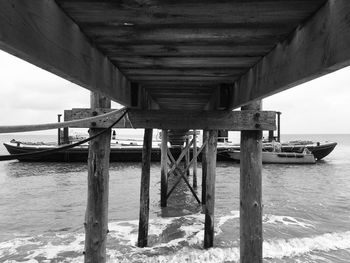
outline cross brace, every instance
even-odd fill
[[[170,171],[171,171],[172,174],[174,172],[181,176],[179,178],[170,190],[167,195],[167,200],[171,194],[183,178],[185,182],[196,199],[199,204],[201,203],[200,200],[196,194],[194,190],[188,181],[188,180],[185,175],[187,170],[191,167],[194,161],[199,155],[205,146],[207,145],[208,141],[206,140],[202,145],[201,147],[197,152],[196,156],[193,156],[193,157],[189,163],[185,168],[183,171],[179,169],[177,169],[180,162],[184,155],[180,156],[187,151],[189,147],[185,147],[176,162],[170,151],[168,151],[170,160],[173,165],[172,169],[169,171],[168,176],[170,175]],[[186,146],[188,146],[192,145],[193,141],[192,139],[191,142]]]

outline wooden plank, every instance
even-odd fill
[[[232,46],[220,44],[211,44],[211,45],[199,43],[177,44],[173,43],[165,44],[147,44],[143,43],[131,44],[122,44],[118,45],[106,43],[101,43],[100,47],[108,51],[108,54],[112,56],[119,56],[127,54],[142,56],[151,56],[155,57],[170,56],[179,57],[198,56],[196,57],[205,56],[223,57],[244,56],[262,56],[271,50],[271,44],[266,44],[260,43],[255,45],[249,44],[235,45],[234,49]],[[126,75],[130,72],[124,71]]]
[[[263,243],[262,220],[262,131],[241,131],[241,151],[240,174],[240,259],[242,263],[262,262],[262,247]],[[261,102],[258,101],[253,104],[242,107],[242,110],[261,110]]]
[[[272,24],[224,24],[222,23],[214,25],[212,24],[203,23],[199,24],[183,24],[179,26],[171,25],[135,25],[131,27],[123,27],[116,25],[110,25],[106,24],[100,25],[90,25],[85,28],[85,32],[94,39],[98,43],[106,43],[118,45],[123,44],[135,44],[142,43],[146,44],[191,43],[195,42],[203,44],[219,43],[224,44],[247,44],[256,45],[260,43],[265,44],[273,44],[287,34],[286,27],[278,27]]]
[[[238,131],[243,130],[276,130],[276,113],[272,111],[202,111],[198,112],[190,111],[153,110],[146,110],[128,109],[128,117],[119,122],[114,128],[146,128],[169,129],[218,129]],[[95,111],[97,115],[107,112],[109,110],[100,109],[96,109],[93,111],[88,109],[73,109],[71,116],[72,120],[84,118],[92,116]],[[107,127],[113,123],[119,115],[114,118],[111,117],[102,121],[96,122],[95,126],[90,125],[89,127]],[[74,125],[75,128],[87,128],[87,125]]]
[[[245,67],[250,67],[259,61],[261,57],[156,57],[128,56],[124,56],[122,57],[116,57],[111,59],[112,63],[114,60],[121,68],[130,69],[135,69],[151,67],[166,68],[168,67],[177,69],[181,68],[192,69],[190,68],[203,69],[209,69],[217,70],[221,68],[226,68],[239,69]]]
[[[145,129],[143,146],[142,157],[142,171],[141,178],[140,201],[139,225],[138,236],[138,247],[143,247],[147,246],[148,238],[148,233],[149,211],[149,199],[150,177],[150,164],[151,160],[152,140],[152,135],[153,129]]]
[[[155,25],[160,26],[198,24],[206,22],[211,25],[220,23],[229,24],[274,24],[277,28],[286,25],[294,26],[301,20],[308,16],[319,7],[323,0],[270,0],[258,1],[254,0],[240,1],[207,1],[203,2],[193,1],[158,0],[143,2],[140,4],[136,1],[119,2],[107,0],[100,0],[96,1],[86,0],[56,0],[64,9],[68,13],[73,16],[75,20],[86,26],[98,24],[112,24],[116,26],[132,27],[134,25]]]
[[[88,182],[87,205],[85,217],[85,248],[84,261],[85,263],[98,262],[106,262],[106,246],[108,230],[108,204],[109,182],[109,163],[110,149],[111,131],[109,131],[92,140],[89,145],[88,168]],[[99,107],[110,108],[111,105],[110,100],[96,93],[91,93],[91,108]],[[93,128],[89,130],[89,135],[93,136],[102,131],[100,128]]]
[[[193,76],[202,77],[234,77],[242,74],[246,72],[246,68],[217,68],[213,69],[209,68],[170,68],[165,68],[154,69],[150,68],[137,68],[125,69],[124,72],[126,74],[135,77],[150,76],[185,76],[189,77]]]
[[[130,106],[130,84],[120,71],[91,43],[81,31],[79,27],[58,7],[55,1],[48,1],[42,0],[34,1],[6,0],[0,2],[0,48],[18,57],[86,88],[92,91],[96,91],[102,93],[106,96],[126,106]]]
[[[168,179],[168,175],[167,177],[168,172],[168,168],[167,164],[168,160],[168,144],[167,146],[168,140],[168,130],[162,130],[161,137],[162,135],[161,150],[161,207],[166,207],[167,205],[167,197]]]
[[[187,75],[185,76],[181,74],[179,75],[175,75],[161,76],[157,74],[152,74],[148,75],[132,75],[128,77],[133,81],[141,82],[154,81],[176,81],[181,79],[183,81],[194,81],[213,82],[213,83],[234,81],[238,79],[240,75],[220,76],[214,76],[192,75]]]
[[[339,0],[335,1],[327,1],[325,5],[313,16],[305,23],[297,28],[286,41],[280,43],[266,56],[256,65],[237,81],[235,90],[232,100],[232,108],[236,108],[257,99],[260,99],[329,73],[350,65],[350,27],[348,21],[350,14],[350,1],[346,0]]]
[[[216,167],[217,145],[217,137],[218,133],[217,130],[209,130],[208,146],[207,167],[206,189],[205,216],[204,239],[204,248],[209,248],[213,247],[214,235],[214,218],[215,196],[215,189]],[[250,261],[253,262],[255,261]]]
[[[209,132],[208,130],[203,130],[202,146],[203,144],[204,146],[202,153],[202,157],[201,161],[202,165],[202,204],[205,205],[206,203],[206,187],[207,169],[208,150],[207,142],[208,144]]]

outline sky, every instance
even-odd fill
[[[62,114],[65,109],[89,107],[90,91],[72,83],[0,50],[0,121],[0,125],[40,124],[39,123],[57,122],[57,114]],[[350,95],[350,67],[348,67],[269,97],[263,100],[263,110],[281,111],[281,134],[348,134],[350,130],[349,116],[350,112]],[[55,130],[41,132],[47,134],[56,134]],[[113,103],[111,107],[117,107],[117,103]]]

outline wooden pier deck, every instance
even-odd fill
[[[205,249],[213,246],[214,230],[215,180],[217,129],[242,131],[241,152],[244,157],[241,163],[241,253],[240,262],[262,262],[261,147],[261,130],[275,130],[275,112],[262,112],[261,100],[266,97],[349,65],[350,61],[350,0],[224,0],[188,1],[152,0],[148,1],[70,0],[39,0],[35,1],[5,0],[0,2],[0,48],[92,91],[91,109],[73,109],[66,114],[65,121],[76,120],[59,124],[25,127],[0,127],[0,132],[35,130],[47,128],[74,127],[88,127],[92,135],[114,122],[120,114],[99,118],[103,113],[110,112],[110,99],[128,108],[128,116],[114,126],[120,128],[145,128],[141,187],[139,247],[147,246],[150,144],[152,129],[162,129],[164,134],[179,130],[204,130],[202,203],[205,211]],[[109,137],[107,133],[91,141],[89,157],[89,191],[85,227],[86,231],[85,262],[106,262],[108,190]],[[186,179],[187,166],[196,161],[186,157],[186,170],[180,170],[178,162],[168,157],[166,145],[168,138],[164,138],[162,147],[161,182],[161,206],[166,206],[166,199],[170,196],[166,178],[176,171],[191,189],[196,187],[196,183],[190,184]],[[231,111],[240,107],[243,111]]]

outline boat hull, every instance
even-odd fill
[[[34,162],[86,162],[88,158],[88,147],[75,147],[73,148],[52,153],[42,156],[29,155],[25,156],[17,157],[17,159],[21,161]],[[136,147],[124,146],[126,147],[122,147],[116,148],[111,147],[110,156],[110,162],[142,162],[142,146]],[[4,143],[4,145],[8,151],[11,155],[18,154],[29,153],[33,153],[38,151],[54,149],[58,147],[52,146],[53,147],[27,146],[23,145],[19,146],[12,144]],[[229,147],[222,147],[218,148],[217,161],[230,161],[230,157],[227,154]],[[151,161],[156,162],[160,161],[161,155],[161,151],[159,147],[153,147],[151,153]],[[181,151],[181,147],[172,147],[171,151],[175,159],[180,155]],[[198,160],[201,161],[201,153],[198,157]],[[192,148],[190,151],[191,159],[192,157]]]
[[[298,153],[284,152],[262,152],[262,163],[267,164],[315,164],[316,162],[315,158],[313,154]],[[230,151],[229,154],[232,160],[236,161],[240,161],[240,151]]]

